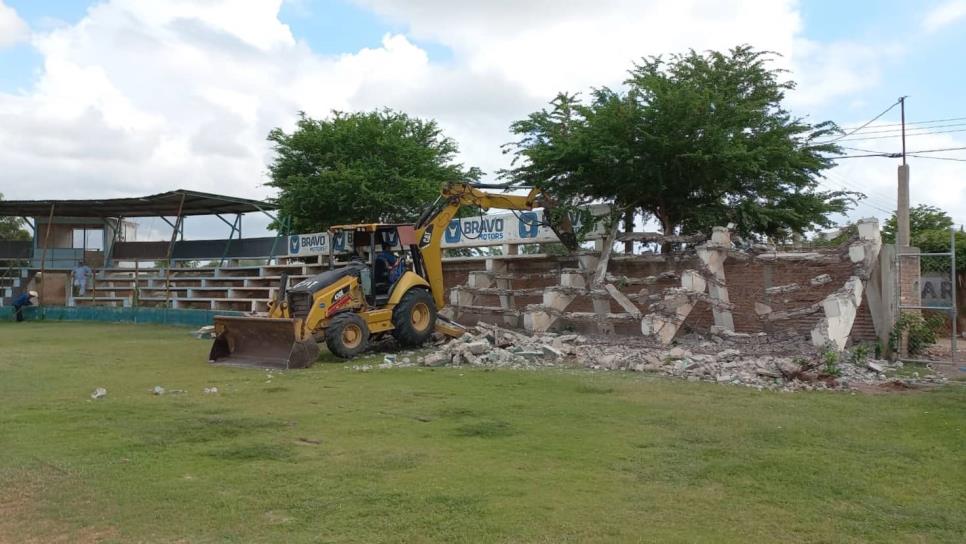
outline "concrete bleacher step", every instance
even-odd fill
[[[73,306],[100,306],[123,307],[129,307],[131,304],[131,299],[126,297],[100,296],[87,296],[83,297],[73,297]]]

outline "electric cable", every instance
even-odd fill
[[[813,145],[823,145],[836,142],[852,135],[866,127],[893,109],[897,105],[901,102],[898,100],[891,105],[876,116],[864,124],[843,135],[828,141],[817,143]]]

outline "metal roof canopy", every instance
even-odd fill
[[[277,209],[277,205],[269,202],[180,189],[144,197],[80,200],[0,200],[0,216],[48,217],[53,206],[55,217],[96,217],[100,218],[129,217],[190,216],[263,212],[272,217],[267,211]]]

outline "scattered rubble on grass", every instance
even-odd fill
[[[214,387],[206,387],[203,389],[203,393],[206,394],[216,394],[219,392],[218,388],[213,386]]]
[[[591,337],[574,334],[543,333],[532,336],[481,322],[459,339],[438,342],[429,353],[417,356],[409,352],[385,355],[380,365],[355,365],[357,371],[417,366],[431,367],[470,366],[527,369],[557,366],[561,367],[650,372],[695,381],[705,381],[780,390],[842,389],[890,383],[896,380],[895,371],[903,364],[827,351],[817,352],[807,337],[789,334],[746,334],[726,332],[702,336],[690,334],[677,337],[675,346],[666,346],[640,339],[623,338],[616,344],[613,338]],[[906,383],[941,383],[946,380],[939,376],[914,376],[901,380]]]

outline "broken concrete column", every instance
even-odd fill
[[[724,227],[714,227],[711,240],[697,247],[697,254],[713,276],[715,281],[708,283],[709,294],[713,300],[724,303],[731,303],[725,281],[724,263],[731,248],[731,240],[730,231]],[[718,305],[713,305],[712,309],[715,327],[722,330],[735,331],[733,316],[731,310]]]
[[[823,316],[811,332],[811,339],[814,346],[821,347],[831,343],[840,351],[845,349],[860,304],[862,300],[863,288],[862,280],[857,276],[851,276],[843,288],[831,294],[822,301],[822,308]]]
[[[486,267],[490,279],[498,289],[510,290],[511,284],[509,279],[496,278],[495,275],[505,275],[508,271],[508,265],[506,261],[493,259],[486,260]],[[511,295],[499,295],[500,305],[503,310],[512,310],[515,306],[514,297]],[[505,326],[516,327],[519,325],[518,316],[508,312],[503,314],[503,322]],[[517,246],[510,246],[515,248]]]
[[[857,223],[858,239],[849,246],[848,253],[849,260],[855,264],[855,271],[842,288],[831,294],[822,301],[822,317],[810,333],[813,345],[820,347],[830,343],[840,350],[845,348],[853,326],[865,287],[864,282],[869,279],[877,263],[882,244],[877,218],[859,220]],[[872,296],[869,303],[878,302],[878,297]]]
[[[706,280],[695,270],[686,270],[682,273],[681,280],[681,287],[686,290],[698,293],[702,293],[705,291],[707,284]]]
[[[544,332],[548,330],[555,320],[555,318],[546,311],[542,309],[532,309],[528,308],[524,315],[524,328],[529,332]]]
[[[663,344],[670,344],[678,330],[692,310],[694,306],[692,298],[688,296],[688,292],[683,290],[667,295],[660,305],[662,311],[651,313],[643,317],[641,323],[642,335],[654,337]]]
[[[862,280],[867,280],[876,266],[882,243],[878,220],[874,218],[860,219],[856,224],[859,238],[849,246],[849,258],[856,266],[856,274],[860,276]]]
[[[556,290],[552,287],[545,289],[543,296],[542,306],[529,306],[524,315],[524,328],[530,332],[546,332],[556,320],[556,316],[546,310],[551,309],[557,312],[563,312],[577,296],[572,291]],[[564,269],[560,277],[560,287],[575,289],[586,289],[586,280],[583,274],[579,270],[571,269]]]

